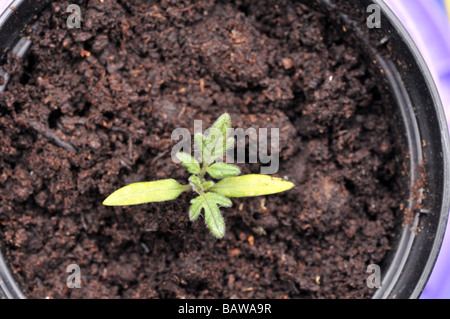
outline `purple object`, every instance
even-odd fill
[[[12,2],[12,0],[7,1],[9,0],[0,0],[0,16],[3,12],[4,14],[5,9],[9,6],[12,5],[13,0]]]
[[[397,16],[408,31],[420,50],[433,76],[440,94],[448,122],[450,118],[450,24],[440,1],[420,0],[384,0],[387,4]],[[446,233],[438,258],[433,271],[427,284],[422,294],[421,298],[426,299],[450,299],[450,223],[448,223]]]

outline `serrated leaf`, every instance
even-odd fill
[[[216,130],[221,133],[220,135],[222,138],[222,140],[225,140],[227,136],[227,130],[231,128],[231,118],[229,114],[228,113],[224,113],[219,117],[211,127],[210,129],[210,133],[207,139],[207,144],[211,143],[209,139],[212,131]]]
[[[189,212],[189,216],[191,220],[196,220],[198,217],[202,209],[204,210],[204,215],[205,221],[208,227],[213,235],[218,238],[222,238],[225,233],[225,222],[218,206],[225,207],[231,207],[232,203],[230,199],[220,194],[208,192],[208,193],[200,195],[191,201],[191,206]]]
[[[240,169],[236,166],[231,164],[221,163],[216,163],[208,167],[207,171],[213,178],[220,179],[227,177],[236,176],[240,174]]]
[[[210,152],[210,154],[209,158],[211,159],[210,162],[211,164],[215,160],[219,158],[223,157],[223,156],[228,148],[230,147],[228,143],[230,142],[222,143],[221,141],[217,141],[217,143],[214,147]],[[235,145],[234,144],[234,139],[232,139],[233,143],[231,146]]]
[[[199,132],[195,134],[194,135],[194,141],[197,147],[200,151],[203,149],[204,145],[204,140],[205,138],[203,134]]]
[[[291,182],[286,181],[280,178],[264,175],[251,174],[241,176],[224,178],[213,186],[210,190],[211,191],[221,194],[227,197],[246,197],[266,195],[282,192],[292,188],[296,185]]]
[[[208,192],[206,195],[207,199],[214,202],[218,205],[222,207],[231,207],[232,205],[232,201],[227,197],[223,195],[218,193]]]
[[[103,205],[110,206],[117,206],[134,205],[152,202],[161,202],[175,199],[182,193],[190,189],[190,186],[179,184],[175,179],[167,179],[163,180],[148,182],[143,182],[130,184],[115,191],[104,200]]]
[[[191,205],[189,211],[189,217],[191,221],[194,221],[198,219],[200,213],[203,206],[203,198],[200,196],[198,196],[190,201]]]
[[[177,158],[180,160],[182,165],[187,168],[190,173],[192,174],[196,174],[200,173],[200,165],[199,163],[195,158],[188,154],[183,152],[180,152],[176,154]]]
[[[201,133],[197,133],[195,134],[194,135],[194,141],[197,148],[201,155],[202,160],[204,161],[205,159],[205,143],[204,145],[205,138],[203,134]]]
[[[225,148],[224,138],[221,131],[217,129],[213,128],[212,127],[205,143],[204,151],[204,155],[205,161],[209,164],[213,162],[216,159],[220,157],[224,154],[224,146]]]
[[[231,137],[227,139],[224,147],[224,153],[229,149],[234,146],[235,142],[235,139],[232,137]]]
[[[229,114],[225,113],[219,117],[209,130],[208,134],[204,140],[204,151],[205,155],[204,157],[205,161],[209,164],[219,157],[223,156],[227,148],[227,142],[228,144],[227,135],[228,131],[231,127],[231,119]],[[234,144],[234,138],[233,141]]]
[[[220,239],[224,236],[226,227],[225,226],[225,222],[223,217],[221,214],[219,207],[215,204],[207,202],[203,205],[205,213],[205,221],[213,236]]]

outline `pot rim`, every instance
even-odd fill
[[[419,66],[420,71],[423,76],[432,99],[437,118],[437,123],[440,130],[443,166],[444,169],[442,173],[443,181],[443,189],[441,199],[441,208],[439,214],[439,221],[432,247],[429,256],[418,281],[412,291],[409,298],[414,299],[419,298],[430,276],[438,256],[444,237],[448,221],[450,206],[450,171],[449,167],[450,159],[450,142],[447,121],[438,89],[431,72],[421,52],[406,28],[390,7],[386,4],[385,0],[372,0],[375,4],[379,5],[385,15],[407,46],[410,52]],[[389,278],[398,278],[403,271],[403,267],[407,260],[407,256],[405,256],[397,263],[392,263],[386,275]],[[390,296],[396,282],[388,283],[388,288],[379,288],[374,295],[374,298],[394,298],[397,296]]]

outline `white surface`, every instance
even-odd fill
[[[0,0],[0,14],[4,12],[3,11],[14,1],[8,0]]]

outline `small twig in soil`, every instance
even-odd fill
[[[169,151],[170,150],[166,150],[160,153],[153,159],[151,163],[152,165],[158,161],[159,159],[166,155]]]
[[[186,105],[185,107],[184,105],[181,111],[178,115],[178,118],[180,118],[184,113],[186,109]]]
[[[129,158],[131,162],[133,159],[133,139],[131,135],[128,140],[128,144]]]
[[[82,225],[84,229],[85,230],[89,229],[88,228],[83,214],[79,215],[81,216],[81,219]]]
[[[130,170],[132,169],[131,164],[132,164],[130,160],[126,158],[122,158],[120,161],[121,165],[122,165]]]
[[[183,12],[188,11],[195,7],[195,4],[193,4],[191,5],[183,8],[179,8],[168,10],[167,10],[168,12],[172,11],[179,12]]]
[[[49,128],[45,127],[34,121],[30,120],[26,121],[26,123],[36,131],[41,134],[48,139],[54,142],[56,145],[61,147],[69,151],[76,153],[76,149],[70,144],[64,141],[57,135],[51,130]]]
[[[141,243],[140,242],[141,246],[144,250],[147,255],[150,251],[150,250],[146,244],[142,242]]]

